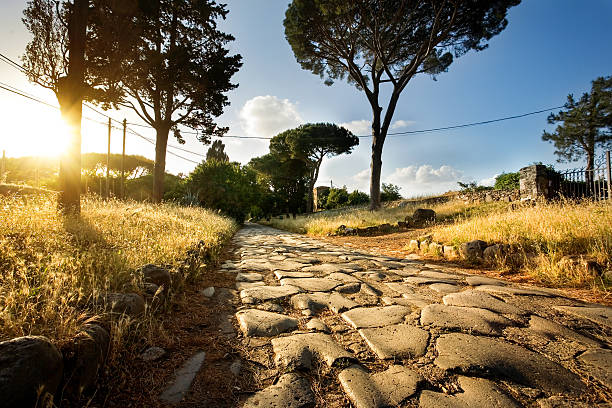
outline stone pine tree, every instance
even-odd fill
[[[170,130],[181,144],[185,142],[179,130],[179,124],[198,131],[198,140],[207,144],[211,136],[222,136],[229,128],[217,126],[213,118],[220,116],[229,102],[225,93],[237,87],[230,79],[241,67],[241,55],[231,55],[225,46],[235,38],[219,30],[217,26],[218,19],[224,19],[228,12],[224,5],[211,0],[157,0],[148,2],[141,2],[141,12],[135,20],[135,30],[140,33],[140,37],[132,53],[125,56],[124,84],[128,98],[122,104],[130,107],[148,124],[156,130],[155,160],[153,198],[156,203],[162,200],[163,194],[167,143]]]
[[[612,145],[612,76],[607,77],[600,77],[592,81],[591,92],[583,94],[577,101],[572,94],[567,95],[566,109],[548,116],[548,124],[560,123],[553,133],[543,132],[542,139],[554,144],[555,152],[560,162],[571,162],[586,158],[587,186],[591,184],[596,150],[608,148]]]
[[[22,20],[32,37],[22,57],[23,66],[29,79],[53,91],[59,103],[62,116],[70,132],[69,146],[60,159],[58,207],[66,212],[80,213],[81,163],[81,135],[82,101],[101,102],[106,107],[120,98],[118,83],[120,60],[124,50],[122,46],[131,36],[126,24],[135,9],[135,1],[115,2],[108,0],[75,0],[71,1],[33,0],[28,2]]]
[[[304,69],[309,70],[325,79],[326,84],[331,85],[335,79],[346,79],[364,93],[372,110],[372,141],[370,195],[370,209],[380,208],[380,184],[383,145],[401,93],[412,78],[419,73],[438,74],[447,70],[455,58],[473,50],[479,51],[487,48],[487,41],[502,31],[507,25],[506,15],[509,8],[518,4],[521,0],[429,0],[293,0],[289,5],[284,23],[286,37],[298,61]],[[381,104],[387,105],[385,111]],[[389,89],[382,88],[389,84]]]
[[[311,212],[313,208],[313,190],[318,178],[320,167],[324,158],[352,152],[353,148],[359,144],[359,139],[345,128],[329,123],[318,123],[314,124],[306,124],[290,130],[283,132],[271,139],[270,144],[270,151],[279,153],[286,152],[293,158],[304,162],[309,172],[309,176],[307,184],[307,202],[306,211]]]
[[[217,140],[212,142],[211,146],[208,150],[206,156],[206,161],[229,162],[229,156],[224,152],[225,146],[221,140]]]

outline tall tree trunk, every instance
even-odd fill
[[[68,75],[58,83],[58,101],[60,105],[62,116],[66,123],[70,133],[70,140],[67,148],[60,159],[58,207],[62,212],[80,214],[81,172],[81,134],[82,104],[84,88],[85,56],[85,48],[87,21],[88,0],[75,0],[69,17],[68,30],[68,48],[69,52]]]
[[[165,170],[166,154],[169,131],[169,127],[162,127],[157,129],[156,135],[155,158],[154,174],[153,193],[153,200],[155,203],[159,203],[163,200],[164,188]]]
[[[588,195],[592,195],[593,190],[594,174],[594,148],[590,148],[587,152],[587,163],[585,175],[585,179],[587,186],[586,190]]]
[[[311,179],[308,184],[307,189],[308,189],[307,194],[307,203],[306,212],[310,214],[313,210],[314,206],[314,191],[313,193],[315,183],[316,181],[314,177],[315,176],[311,176]]]
[[[382,162],[382,146],[384,141],[381,137],[380,131],[381,127],[381,108],[373,108],[372,139],[371,167],[370,188],[370,202],[369,209],[372,211],[377,210],[381,207],[380,194],[380,185]]]

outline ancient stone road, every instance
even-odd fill
[[[391,258],[360,252],[302,236],[248,223],[233,239],[237,247],[236,258],[223,264],[219,272],[234,274],[241,304],[232,323],[240,330],[239,340],[243,348],[243,371],[250,364],[253,377],[262,388],[245,400],[244,407],[278,407],[343,406],[349,401],[357,408],[392,406],[448,407],[574,407],[611,406],[605,401],[612,401],[612,353],[611,349],[612,307],[584,304],[563,297],[554,290],[518,286],[486,277],[467,275],[451,268],[429,265],[421,261]]]

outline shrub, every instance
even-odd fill
[[[382,183],[381,201],[393,201],[403,199],[399,192],[402,187],[389,183]]]
[[[499,190],[508,190],[519,189],[520,175],[518,171],[513,173],[503,173],[496,177],[495,180],[494,189]]]
[[[347,204],[349,195],[347,191],[346,187],[339,189],[335,188],[331,189],[327,198],[326,209],[333,209],[338,208]]]
[[[347,205],[352,206],[357,205],[361,205],[365,204],[369,202],[369,195],[363,192],[357,191],[359,190],[355,190],[348,195],[348,200]]]

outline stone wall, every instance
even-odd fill
[[[518,201],[520,198],[520,194],[519,190],[513,189],[515,190],[493,190],[470,192],[459,192],[456,198],[467,203],[500,202],[509,202]]]
[[[521,200],[535,200],[539,198],[549,199],[553,198],[555,194],[552,181],[549,177],[548,169],[543,165],[534,165],[523,168],[519,171],[520,175],[520,196]]]
[[[323,186],[318,186],[313,189],[313,210],[315,213],[318,209],[318,204],[319,198],[325,191],[329,191],[331,187]]]

